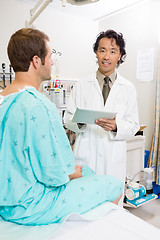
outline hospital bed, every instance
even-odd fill
[[[144,221],[128,212],[128,211],[117,206],[111,203],[105,203],[92,210],[87,213],[82,215],[76,214],[72,214],[65,219],[62,224],[54,224],[43,226],[24,226],[12,223],[6,222],[0,219],[0,240],[59,240],[83,240],[81,239],[90,240],[104,240],[108,239],[117,240],[117,239],[142,240],[159,239],[160,235],[160,229],[157,228]],[[97,212],[99,213],[99,218],[97,219]]]

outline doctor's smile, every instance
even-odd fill
[[[106,62],[102,62],[102,64],[107,66],[111,64],[111,63]]]

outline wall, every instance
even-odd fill
[[[139,4],[131,8],[125,10],[115,15],[109,16],[104,19],[100,20],[99,25],[99,30],[101,31],[109,29],[113,29],[119,32],[122,32],[126,41],[127,45],[126,49],[127,51],[127,57],[125,62],[119,68],[120,74],[132,82],[135,86],[137,91],[137,95],[139,112],[140,124],[148,125],[144,130],[144,134],[146,137],[146,149],[150,149],[153,130],[154,120],[154,114],[155,92],[157,62],[158,44],[159,32],[160,28],[158,24],[160,19],[158,9],[160,9],[160,5],[159,1],[147,1],[144,3]],[[136,78],[137,50],[149,49],[150,48],[154,48],[155,58],[154,79],[150,82],[137,82]]]
[[[41,14],[34,23],[35,27],[43,31],[49,35],[51,43],[51,47],[62,53],[62,55],[59,59],[59,77],[62,79],[74,79],[78,80],[82,75],[87,74],[91,72],[95,69],[96,64],[94,63],[96,62],[92,48],[93,43],[98,31],[98,24],[87,19],[82,18],[75,16],[62,13],[57,11],[53,8],[51,3]],[[6,63],[8,68],[9,62],[7,56],[6,50],[9,38],[16,30],[25,26],[25,21],[29,19],[30,15],[30,11],[35,5],[36,1],[26,0],[11,0],[3,1],[5,0],[0,0],[0,27],[1,31],[0,44],[0,71],[2,62]]]
[[[19,2],[15,0],[16,1],[11,0],[7,0],[7,1],[0,0],[0,27],[1,31],[0,38],[0,68],[2,62],[8,63],[8,60],[6,50],[9,38],[11,35],[13,33],[18,29],[25,26],[24,25],[25,19],[27,18],[29,10],[29,5],[25,4],[19,4]]]
[[[36,26],[43,30],[50,36],[51,40],[51,44],[53,44],[53,48],[58,49],[56,50],[62,52],[62,57],[59,58],[60,62],[59,69],[60,77],[64,79],[78,79],[82,76],[91,73],[95,68],[96,59],[93,52],[92,47],[95,37],[98,31],[98,24],[96,23],[80,17],[77,17],[70,15],[54,12],[52,7],[46,10],[48,11],[44,11],[37,20]]]

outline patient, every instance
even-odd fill
[[[54,104],[38,91],[41,82],[47,79],[51,79],[51,68],[53,64],[51,57],[52,54],[49,45],[49,37],[37,29],[21,29],[11,36],[8,46],[8,54],[10,62],[15,72],[15,79],[13,83],[3,90],[0,96],[0,198],[0,215],[4,220],[27,225],[40,225],[54,223],[73,212],[84,213],[106,201],[111,201],[117,204],[121,196],[124,186],[121,181],[112,176],[97,176],[90,168],[83,166],[74,166],[74,159],[68,139],[63,128],[61,119]]]

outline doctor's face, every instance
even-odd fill
[[[96,54],[96,56],[98,60],[99,70],[103,75],[108,76],[115,71],[116,65],[117,67],[117,62],[119,61],[121,56],[120,52],[120,48],[119,47],[116,43],[116,40],[114,39],[112,39],[105,37],[99,41],[99,45]]]

